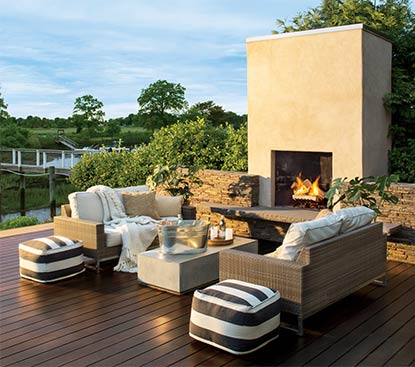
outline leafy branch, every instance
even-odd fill
[[[375,211],[377,215],[381,215],[381,208],[384,202],[388,202],[394,204],[398,204],[398,198],[389,191],[390,187],[392,183],[398,182],[400,176],[394,175],[388,176],[372,176],[360,178],[356,177],[348,181],[347,177],[334,179],[329,190],[326,192],[325,196],[328,201],[327,206],[332,209],[336,204],[341,203],[346,206],[363,205]]]

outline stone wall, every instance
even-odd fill
[[[415,230],[415,184],[411,184],[399,183],[391,186],[392,193],[398,197],[399,201],[397,205],[386,203],[382,209],[382,215],[379,220],[396,224],[400,224],[403,226],[411,228]]]
[[[257,206],[259,198],[259,175],[252,175],[242,172],[236,172],[213,170],[204,170],[199,173],[199,177],[203,182],[202,186],[192,189],[194,195],[191,199],[191,204],[196,206],[201,203],[206,202],[248,207]]]
[[[205,170],[200,175],[204,185],[194,190],[195,195],[190,202],[196,207],[198,217],[202,219],[209,219],[213,225],[218,225],[221,214],[206,203],[215,204],[215,203],[235,206],[248,207],[257,206],[259,197],[259,176],[236,172]],[[401,183],[392,185],[391,190],[399,199],[399,203],[395,205],[386,203],[382,209],[383,214],[378,220],[402,225],[402,229],[388,239],[388,259],[402,262],[415,263],[415,184],[408,184]],[[230,216],[226,216],[227,225],[233,228],[236,235],[276,242],[281,242],[290,224],[263,219],[245,218]]]

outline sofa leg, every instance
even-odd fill
[[[387,285],[387,275],[385,274],[382,278],[374,280],[372,283],[379,286],[386,287]]]
[[[300,316],[297,316],[297,328],[289,326],[281,326],[281,328],[294,332],[299,336],[303,336],[304,335],[303,320]]]

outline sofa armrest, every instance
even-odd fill
[[[219,277],[221,281],[227,279],[235,279],[269,287],[280,292],[282,298],[287,301],[297,304],[301,303],[302,295],[303,270],[305,266],[298,263],[246,252],[234,250],[226,250],[220,252],[220,256]]]
[[[61,216],[54,216],[54,234],[67,237],[73,239],[81,240],[84,247],[89,249],[100,250],[105,247],[105,241],[104,224],[96,222]]]
[[[65,204],[61,205],[61,216],[66,217],[71,217],[71,213],[72,215],[70,204]]]

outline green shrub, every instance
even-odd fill
[[[214,127],[200,118],[195,121],[178,122],[155,132],[149,144],[140,146],[137,150],[130,152],[123,150],[119,152],[113,151],[109,153],[105,152],[91,155],[84,155],[81,162],[76,165],[71,171],[70,182],[82,190],[94,185],[106,185],[112,187],[120,187],[145,183],[146,177],[152,174],[155,166],[197,167],[201,169],[218,169],[247,171],[247,125],[243,124],[238,130],[227,124],[225,127]]]
[[[397,148],[393,148],[389,153],[390,172],[391,172],[399,176],[400,182],[415,183],[415,139],[409,139],[409,144],[407,147]]]
[[[241,124],[240,129],[236,129],[231,125],[227,125],[228,138],[227,138],[224,149],[225,159],[224,157],[224,162],[221,168],[222,170],[235,171],[241,171],[246,172],[248,169],[248,153],[247,130],[247,121]]]
[[[18,217],[6,220],[4,222],[0,223],[0,230],[4,230],[22,227],[26,226],[30,226],[39,224],[39,222],[37,218],[32,216],[29,217],[23,216],[19,217]]]
[[[146,163],[142,159],[138,151],[127,152],[126,150],[118,151],[114,151],[108,152],[104,151],[96,154],[86,154],[82,156],[82,161],[72,168],[69,181],[81,190],[85,190],[89,187],[95,185],[105,185],[111,187],[123,187],[142,184],[144,183],[149,171]]]

